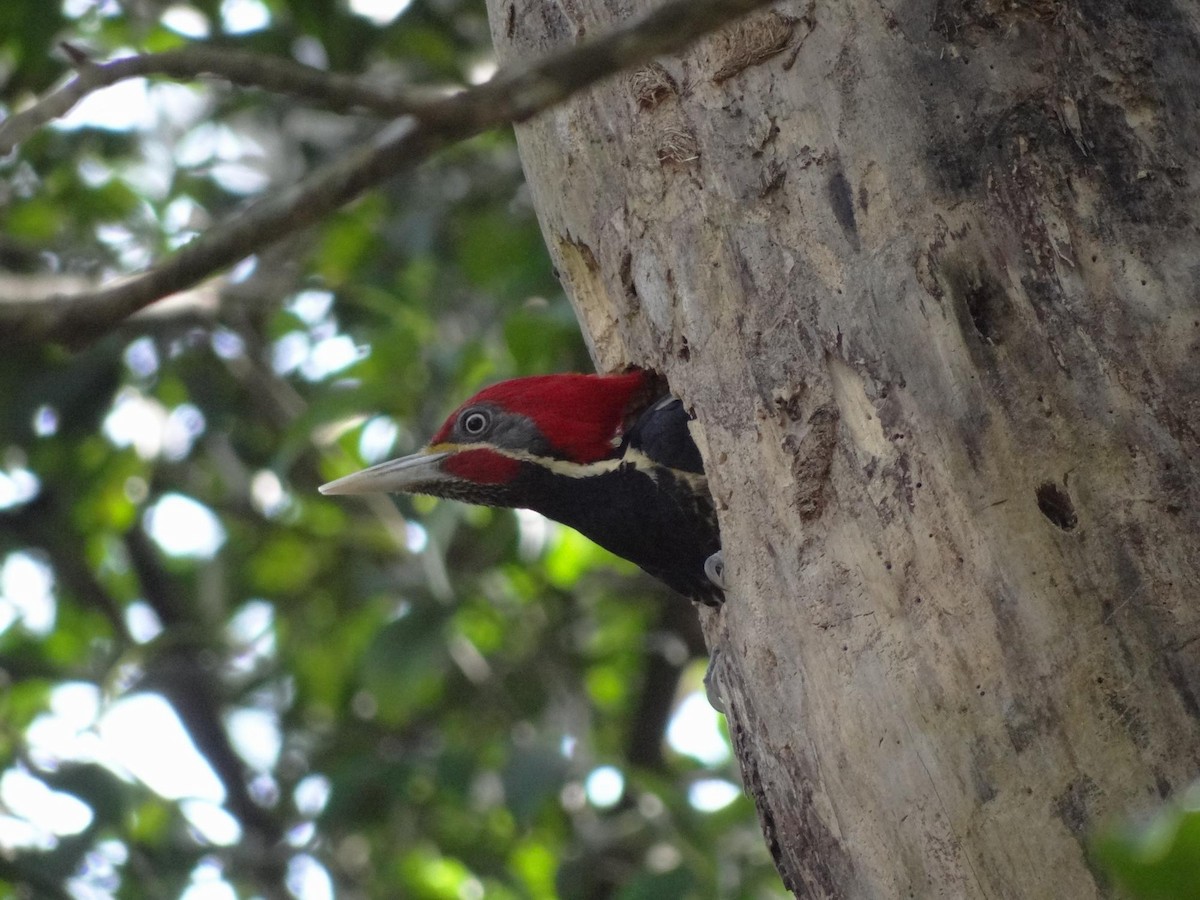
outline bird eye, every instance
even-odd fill
[[[488,428],[490,424],[490,418],[488,414],[481,410],[473,410],[465,413],[460,420],[460,424],[464,433],[473,437],[477,437],[483,434]]]

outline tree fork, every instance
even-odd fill
[[[730,602],[704,620],[742,769],[785,882],[801,896],[1094,897],[1105,892],[1088,862],[1087,835],[1106,819],[1148,808],[1195,778],[1200,747],[1200,540],[1200,314],[1195,263],[1200,162],[1200,25],[1184,4],[1057,0],[814,3],[784,3],[709,38],[691,50],[606,83],[517,128],[521,151],[548,244],[602,370],[634,362],[661,370],[699,418],[698,434],[721,517]],[[612,26],[611,4],[488,0],[500,59],[526,58]]]

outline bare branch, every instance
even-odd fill
[[[295,185],[264,197],[241,213],[212,228],[155,266],[105,289],[84,294],[51,296],[39,303],[10,304],[0,297],[0,340],[53,339],[77,346],[92,342],[124,318],[168,294],[191,287],[208,276],[317,221],[388,178],[412,169],[441,147],[506,123],[527,119],[601,79],[665,53],[676,52],[701,35],[765,4],[770,0],[673,0],[650,14],[591,43],[554,54],[534,65],[499,74],[486,84],[439,101],[420,104],[413,115],[384,128],[363,147],[319,169]]]
[[[416,128],[411,118],[385,128],[364,147],[324,167],[297,184],[262,198],[244,211],[205,232],[171,256],[147,270],[101,290],[84,294],[54,295],[36,303],[0,301],[0,343],[8,340],[55,339],[77,347],[93,342],[120,321],[164,296],[189,288],[218,271],[311,224],[389,176],[416,165],[447,140],[432,130]]]
[[[221,717],[223,702],[220,679],[212,664],[207,664],[203,648],[191,639],[189,632],[204,632],[202,624],[182,598],[172,576],[163,568],[144,530],[137,524],[124,534],[124,546],[144,597],[164,625],[169,636],[145,662],[145,671],[140,689],[157,691],[172,704],[200,753],[206,758],[224,787],[228,809],[252,836],[263,884],[280,883],[280,857],[273,851],[283,837],[284,825],[272,811],[255,802],[248,787],[249,769],[234,749]]]
[[[327,72],[282,58],[218,46],[194,45],[159,53],[125,57],[100,64],[73,57],[78,71],[72,80],[0,123],[0,156],[5,155],[47,123],[64,115],[89,94],[127,79],[150,76],[165,76],[181,80],[214,77],[239,85],[302,98],[338,111],[364,110],[392,117],[403,115],[419,109],[423,104],[408,92],[391,91],[372,86],[361,78]]]

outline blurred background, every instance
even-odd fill
[[[417,499],[322,498],[315,486],[367,464],[416,450],[452,408],[485,383],[518,375],[592,368],[543,247],[510,132],[462,143],[317,226],[160,305],[77,353],[31,345],[0,357],[0,896],[102,898],[751,898],[783,896],[751,807],[739,788],[723,720],[703,700],[703,646],[690,605],[580,537],[537,516]],[[134,79],[95,94],[0,161],[0,295],[31,298],[80,289],[145,267],[245,205],[345,152],[382,123],[227,84]],[[201,42],[260,52],[389,84],[460,85],[484,81],[494,72],[483,0],[5,0],[0,5],[0,116],[17,111],[70,75],[61,40],[99,60]]]

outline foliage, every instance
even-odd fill
[[[779,887],[746,798],[703,812],[695,790],[735,777],[728,761],[637,747],[631,736],[655,689],[653,660],[669,658],[677,670],[697,648],[694,629],[654,584],[575,536],[529,516],[420,501],[370,503],[319,496],[315,486],[371,461],[412,450],[455,403],[483,382],[525,373],[588,368],[587,353],[545,255],[509,134],[493,134],[445,151],[431,164],[235,271],[231,279],[140,318],[77,354],[35,345],[0,357],[0,793],[0,888],[38,897],[281,896],[529,897],[740,897],[777,895]],[[0,165],[0,276],[53,285],[132,271],[192,239],[198,230],[351,146],[378,123],[212,82],[135,84],[115,108],[127,121],[98,127],[96,109],[42,130]],[[0,112],[13,112],[68,71],[58,40],[102,57],[202,40],[415,83],[461,82],[489,57],[483,7],[467,0],[417,0],[392,23],[374,22],[331,0],[196,0],[169,5],[66,0],[61,10],[28,0],[0,3]],[[159,784],[128,760],[137,753],[177,776]],[[625,790],[605,799],[589,776],[616,771]],[[208,766],[182,775],[194,745]],[[154,729],[119,740],[121,721]],[[697,690],[701,662],[686,672],[685,690]]]
[[[1127,892],[1128,896],[1142,900],[1184,900],[1195,897],[1200,880],[1200,785],[1194,785],[1179,801],[1167,804],[1148,821],[1140,825],[1128,824],[1102,832],[1096,841],[1097,856],[1104,867]]]

